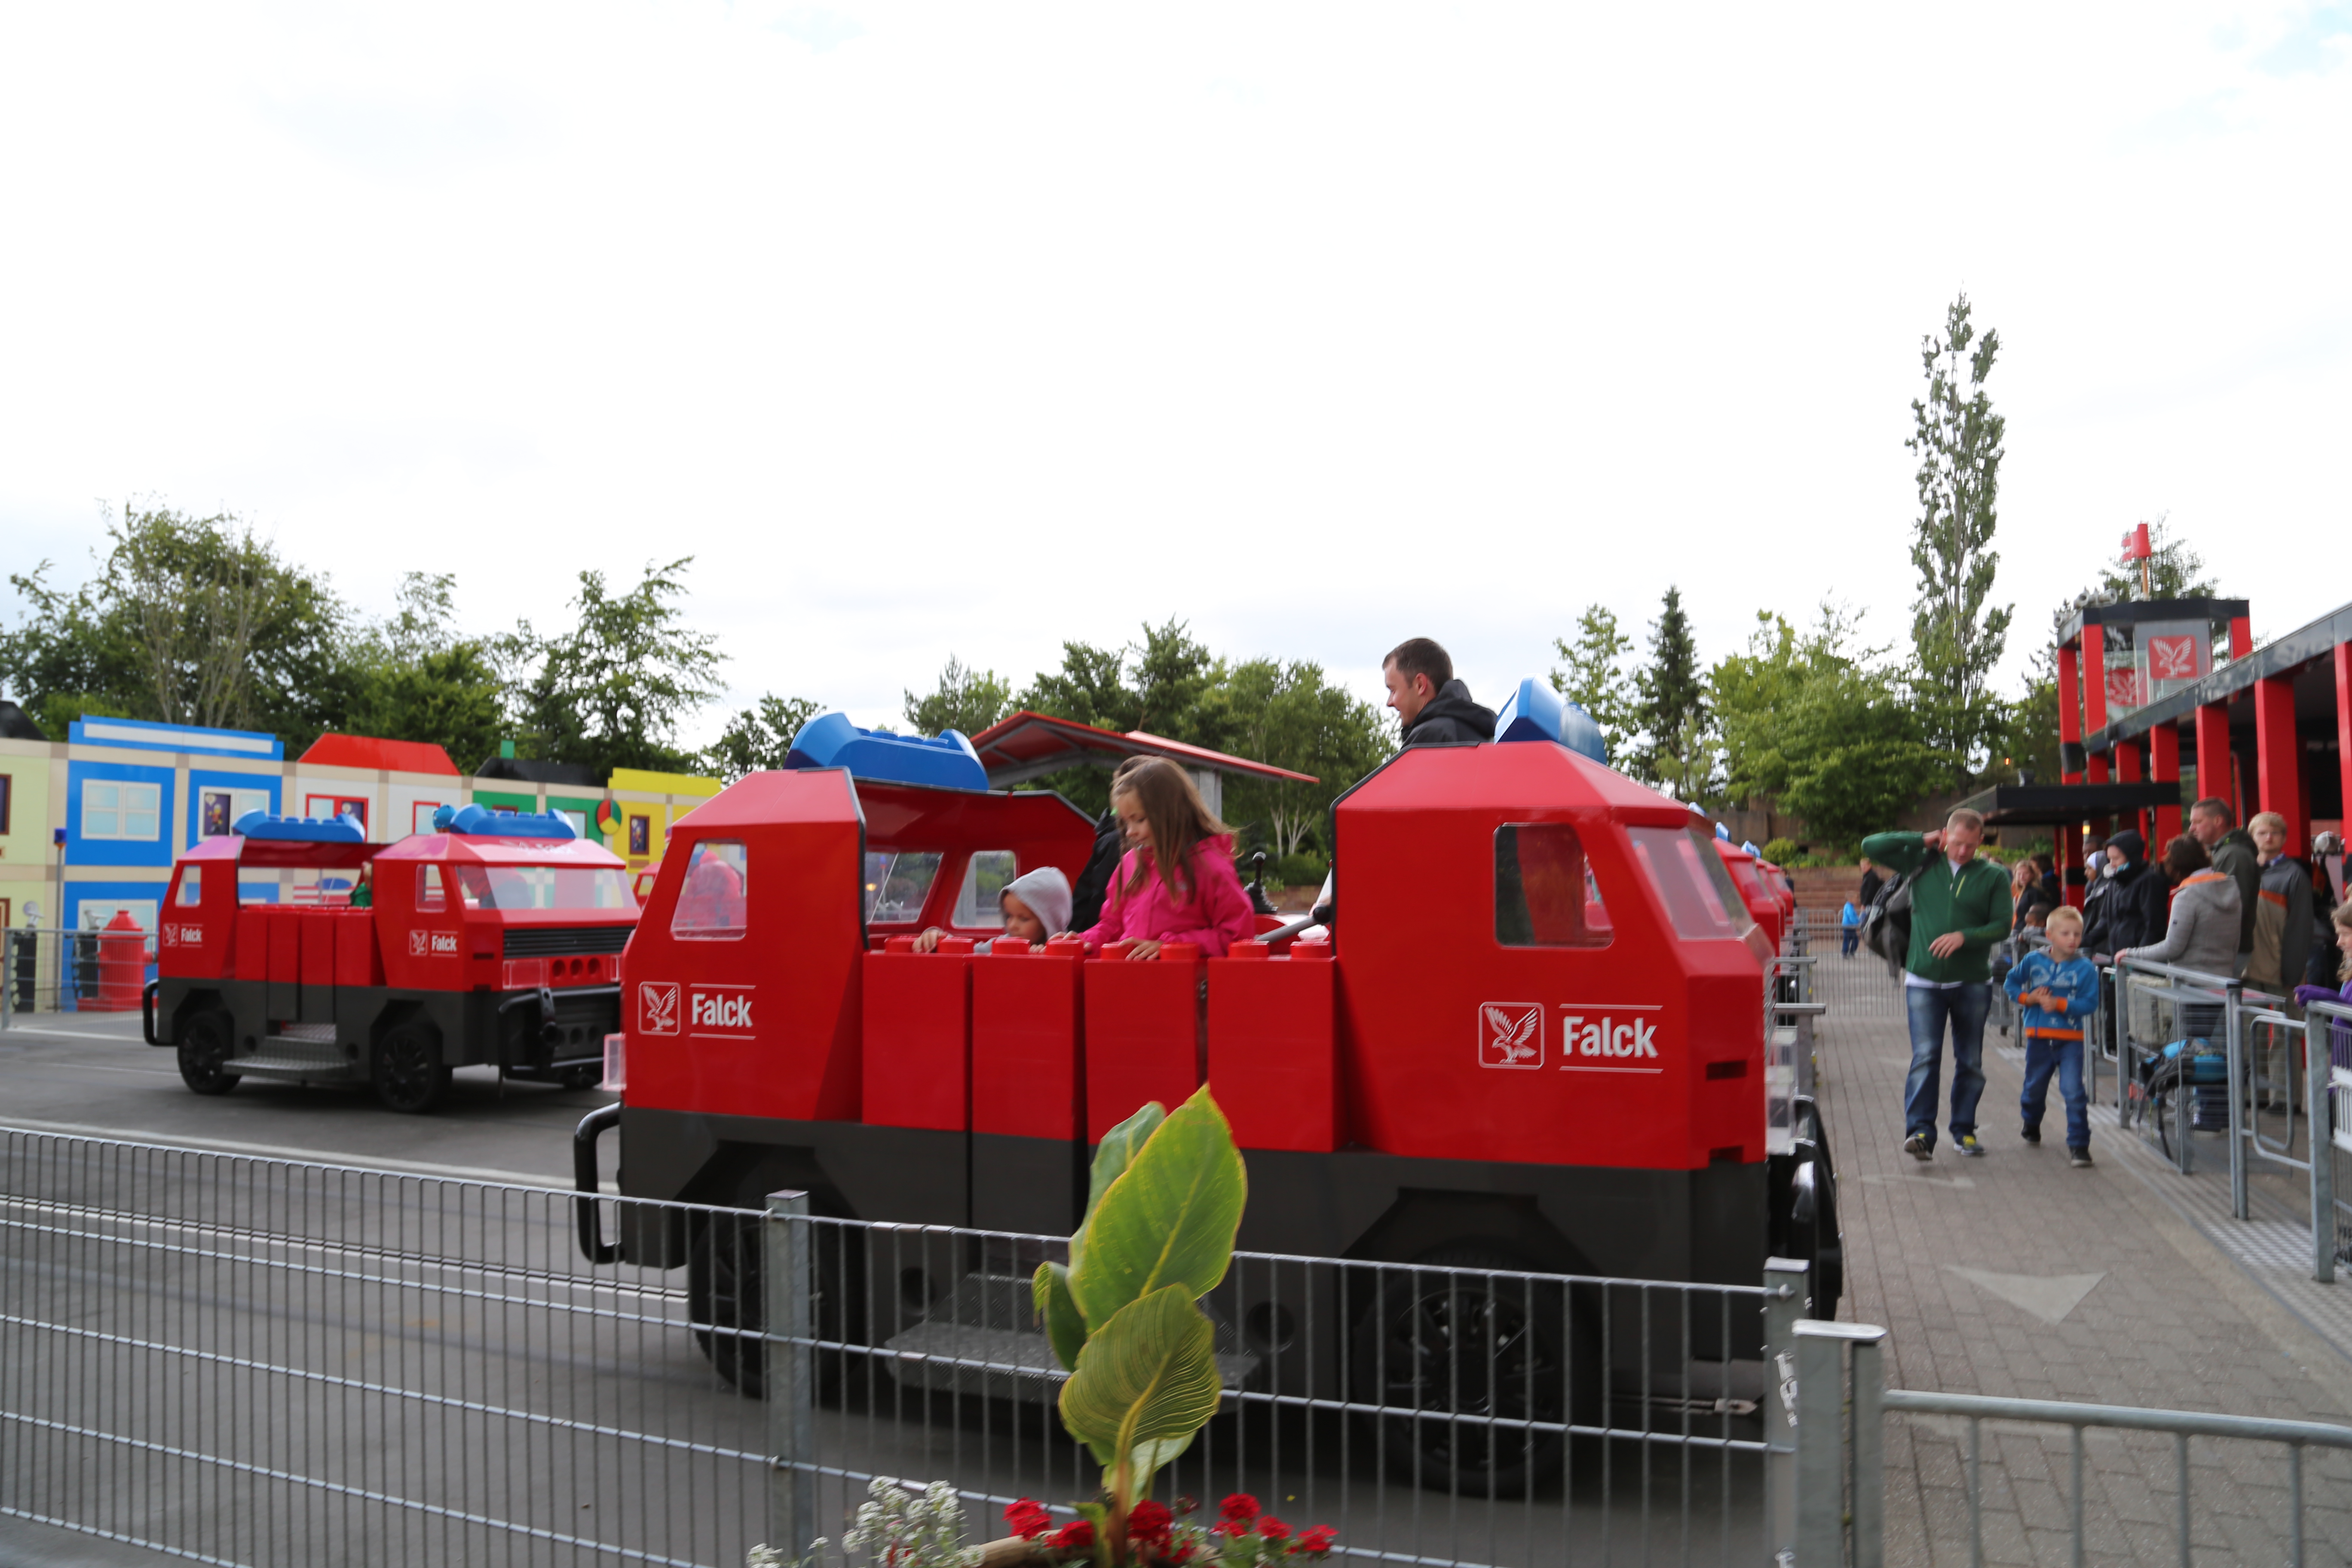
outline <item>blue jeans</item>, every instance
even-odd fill
[[[2025,1078],[2020,1104],[2022,1124],[2038,1129],[2043,1118],[2048,1085],[2054,1071],[2058,1079],[2066,1118],[2066,1146],[2071,1150],[2089,1148],[2087,1100],[2083,1074],[2083,1042],[2028,1036],[2025,1042]]]
[[[1950,1130],[1956,1139],[1974,1132],[1976,1111],[1985,1083],[1981,1068],[1982,1038],[1990,1005],[1990,983],[1971,983],[1947,989],[1906,985],[1912,1057],[1905,1093],[1906,1133],[1925,1135],[1932,1148],[1935,1135],[1943,1039],[1948,1019],[1950,1026],[1953,1061]]]
[[[1845,926],[1841,928],[1841,955],[1846,957],[1853,956],[1857,950],[1859,934],[1859,928],[1854,926]]]

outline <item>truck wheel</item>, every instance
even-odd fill
[[[575,1090],[594,1089],[602,1079],[602,1070],[600,1067],[589,1065],[564,1068],[558,1074],[558,1081],[563,1089]]]
[[[763,1341],[761,1223],[757,1215],[694,1213],[688,1226],[688,1308],[697,1342],[721,1379],[750,1398],[764,1397],[765,1345]]]
[[[438,1103],[450,1079],[450,1068],[441,1060],[439,1034],[425,1024],[409,1022],[394,1028],[378,1044],[372,1063],[371,1084],[380,1102],[393,1110],[412,1114],[426,1113]]]
[[[193,1014],[181,1025],[177,1053],[178,1066],[184,1083],[194,1092],[204,1095],[224,1095],[235,1088],[240,1076],[226,1070],[233,1042],[233,1026],[228,1016],[215,1008]]]
[[[766,1352],[761,1215],[753,1212],[691,1213],[688,1227],[688,1310],[698,1343],[721,1379],[750,1398],[763,1398]],[[835,1343],[866,1344],[863,1250],[850,1226],[812,1226],[812,1323],[818,1339]],[[849,1374],[849,1350],[818,1350],[813,1354],[814,1395],[823,1402],[835,1403],[854,1395],[875,1397],[887,1384],[887,1373],[865,1357],[854,1381]]]
[[[1379,1439],[1388,1469],[1400,1481],[1474,1497],[1522,1497],[1538,1478],[1562,1470],[1564,1433],[1489,1423],[1566,1421],[1572,1386],[1579,1424],[1591,1424],[1602,1408],[1589,1311],[1570,1313],[1559,1288],[1488,1276],[1488,1270],[1528,1271],[1528,1261],[1483,1246],[1454,1246],[1428,1252],[1408,1269],[1384,1269],[1358,1324],[1351,1356],[1352,1398],[1401,1413],[1378,1419]],[[1563,1328],[1574,1319],[1575,1368]]]

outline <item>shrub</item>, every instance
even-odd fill
[[[1328,862],[1318,854],[1303,851],[1281,858],[1274,868],[1274,874],[1285,886],[1300,885],[1318,887],[1328,870]]]
[[[1781,867],[1788,868],[1798,864],[1804,852],[1801,846],[1795,840],[1783,837],[1770,839],[1762,847],[1763,858]]]

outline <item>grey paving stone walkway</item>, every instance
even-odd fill
[[[1832,951],[1820,964],[1830,1011],[1820,1039],[1821,1099],[1839,1164],[1850,1282],[1840,1316],[1888,1327],[1888,1383],[1906,1388],[2352,1422],[2352,1284],[2298,1284],[2296,1237],[2273,1216],[2250,1226],[2227,1218],[2227,1174],[2217,1160],[2185,1178],[2117,1132],[2111,1111],[2094,1127],[2095,1169],[2069,1168],[2054,1103],[2038,1149],[2018,1136],[2021,1066],[2014,1054],[1989,1048],[1979,1131],[1988,1154],[1964,1159],[1943,1131],[1930,1163],[1902,1154],[1901,1093],[1909,1051],[1899,994],[1873,959],[1839,960]],[[2001,1564],[2069,1562],[2069,1438],[2064,1429],[1990,1422],[1981,1435],[1985,1561]],[[1968,1564],[1967,1423],[1956,1419],[1896,1417],[1888,1423],[1887,1563]],[[2194,1562],[2275,1565],[2289,1561],[2287,1458],[2276,1447],[2197,1439],[2190,1448]],[[2084,1497],[2089,1563],[2175,1563],[2176,1457],[2170,1436],[2091,1433],[2085,1445]],[[2352,1563],[2352,1454],[2308,1451],[2304,1463],[2307,1563]]]

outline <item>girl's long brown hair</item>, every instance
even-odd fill
[[[1162,758],[1145,759],[1114,783],[1113,796],[1132,796],[1140,806],[1153,839],[1151,858],[1171,894],[1179,902],[1190,902],[1194,893],[1188,868],[1192,853],[1203,841],[1233,832],[1206,805],[1188,773]],[[1129,897],[1141,890],[1149,876],[1145,858],[1139,855],[1124,891]]]

